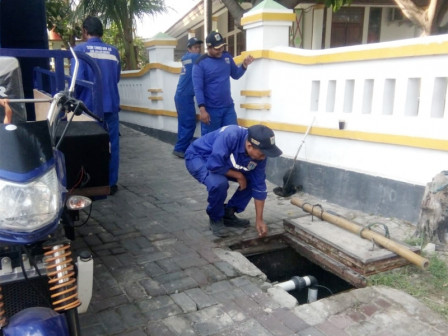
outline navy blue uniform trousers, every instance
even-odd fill
[[[176,143],[174,147],[174,151],[180,152],[184,153],[192,141],[196,126],[196,111],[194,101],[194,96],[188,95],[179,95],[175,94],[175,104],[178,115],[178,138]]]
[[[224,204],[226,200],[229,186],[229,179],[227,176],[210,172],[206,167],[206,161],[200,157],[187,157],[185,159],[185,163],[188,170],[192,176],[207,187],[208,195],[208,205],[206,211],[210,218],[215,221],[221,219],[224,215]],[[228,202],[227,207],[234,208],[237,213],[244,211],[252,197],[252,191],[249,177],[247,180],[247,187],[243,190],[237,190]]]

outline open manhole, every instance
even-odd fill
[[[350,289],[363,287],[367,286],[367,276],[409,264],[409,261],[386,249],[381,247],[370,241],[323,221],[315,222],[311,216],[305,216],[300,218],[284,220],[284,233],[264,238],[255,238],[237,242],[230,246],[232,250],[240,252],[266,275],[270,282],[286,290],[297,299],[300,304],[321,299]]]
[[[259,268],[267,277],[269,281],[275,284],[282,283],[288,288],[288,292],[296,298],[300,304],[302,304],[321,299],[353,288],[353,286],[347,282],[297,253],[291,246],[286,248],[259,254],[247,255],[246,258]],[[300,288],[300,281],[304,281],[304,287]],[[314,279],[308,284],[305,282],[310,279]],[[298,285],[294,285],[294,281],[299,281]]]
[[[278,235],[260,239],[257,238],[245,241],[229,246],[230,249],[241,253],[264,273],[269,281],[275,285],[279,285],[298,300],[298,304],[302,304],[322,299],[347,290],[354,289],[353,285],[298,253],[285,239],[285,235]],[[297,287],[297,280],[300,284]]]

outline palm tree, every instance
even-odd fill
[[[135,19],[142,19],[145,14],[153,15],[157,13],[161,13],[166,12],[165,0],[80,0],[77,10],[77,15],[82,16],[93,15],[98,16],[106,23],[114,23],[118,30],[118,34],[123,41],[125,53],[125,70],[130,70],[137,69],[137,55],[134,35]]]

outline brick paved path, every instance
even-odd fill
[[[285,312],[260,289],[264,281],[258,277],[243,276],[228,263],[217,257],[213,251],[215,239],[208,228],[208,218],[205,213],[206,199],[205,188],[190,177],[184,166],[184,161],[171,155],[172,146],[127,127],[121,127],[121,161],[119,185],[119,193],[105,200],[95,202],[91,218],[87,224],[77,230],[82,239],[74,243],[77,249],[87,246],[93,253],[95,262],[93,297],[88,312],[80,317],[84,335],[258,335],[270,335],[269,328],[277,330],[283,335],[291,335],[307,326],[302,321]],[[287,213],[274,205],[282,203],[292,217],[301,211],[286,200],[274,200],[267,205],[265,216],[267,223],[281,224]],[[243,217],[251,218],[254,213],[251,203]],[[253,226],[247,231],[256,232]]]
[[[375,306],[369,290],[364,296],[351,294],[351,300],[355,300],[355,308],[344,313],[349,301],[335,301],[338,295],[326,303],[321,300],[312,305],[297,306],[290,295],[275,290],[257,269],[241,260],[237,261],[238,268],[230,260],[239,256],[218,248],[220,244],[208,229],[208,219],[205,213],[206,199],[205,188],[187,174],[183,161],[171,155],[172,146],[122,125],[119,192],[106,200],[95,202],[90,221],[76,231],[79,237],[74,245],[76,249],[88,248],[93,252],[95,263],[93,297],[88,312],[80,316],[83,334],[87,336],[116,335],[142,336],[197,335],[251,335],[255,336],[282,335],[323,336],[328,335],[391,335],[395,333],[381,332],[393,323],[385,319],[380,323],[383,329],[370,326],[366,321],[380,309],[389,309],[385,316],[392,316],[398,303],[393,303],[387,298],[381,300],[381,290],[373,295],[380,304]],[[287,200],[275,197],[270,191],[266,206],[265,219],[272,230],[282,230],[282,219],[288,217],[296,217],[303,212]],[[437,327],[421,335],[443,335],[447,329],[440,333],[434,331],[445,327],[441,321],[423,309],[413,309],[431,316],[424,321],[417,321],[422,327],[430,319],[436,320]],[[253,205],[251,203],[243,216],[252,219],[252,227],[246,230],[246,235],[255,237]],[[412,325],[404,313],[399,317],[409,329]],[[369,306],[362,310],[357,310],[364,305]],[[236,236],[242,232],[235,230]]]

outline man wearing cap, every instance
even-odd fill
[[[193,82],[196,99],[200,111],[201,131],[201,136],[227,125],[237,125],[237,118],[231,94],[230,81],[230,77],[236,80],[243,76],[249,64],[253,62],[254,58],[250,55],[246,57],[241,66],[236,66],[232,57],[228,52],[224,51],[225,41],[220,33],[213,31],[206,37],[207,53],[199,58],[193,68]]]
[[[249,226],[249,220],[237,218],[235,214],[244,211],[252,197],[254,198],[256,217],[256,226],[259,236],[265,236],[267,232],[267,226],[263,219],[263,212],[265,200],[267,196],[266,177],[265,172],[267,157],[277,157],[283,153],[275,144],[275,136],[271,129],[262,125],[256,125],[246,128],[235,125],[230,125],[209,133],[194,141],[186,151],[185,160],[186,166],[191,175],[207,187],[208,195],[208,205],[206,210],[209,217],[210,228],[215,236],[224,237],[229,235],[228,227],[235,227],[244,228]],[[236,181],[240,186],[225,205],[229,184],[229,180]]]
[[[192,79],[192,69],[193,65],[200,56],[201,46],[203,42],[195,37],[193,37],[188,40],[187,45],[188,50],[181,59],[182,65],[182,71],[180,75],[175,96],[175,104],[178,115],[178,130],[177,141],[174,147],[173,154],[180,158],[184,158],[185,152],[192,140],[196,126],[196,110],[194,102],[194,93]]]

